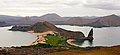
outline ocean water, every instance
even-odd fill
[[[13,26],[8,26],[10,27],[0,27],[0,47],[5,47],[18,46],[30,44],[34,41],[36,40],[36,36],[30,33],[17,31],[8,31],[8,29],[9,29]]]

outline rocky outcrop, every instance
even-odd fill
[[[89,33],[87,38],[89,39],[87,40],[93,40],[94,39],[93,36],[93,29],[91,29]]]
[[[77,39],[82,40],[84,41],[87,40],[92,41],[94,39],[93,36],[93,29],[91,29],[87,37],[82,37]]]

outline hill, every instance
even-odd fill
[[[86,19],[82,17],[71,17],[70,19],[64,22],[64,24],[77,25],[85,25],[96,21],[98,19]]]
[[[106,16],[105,16],[92,19],[88,19],[81,17],[75,17],[71,18],[67,21],[64,22],[64,24],[74,25],[85,26],[99,27],[107,27],[116,26],[120,26],[120,17],[114,14]]]
[[[120,17],[114,14],[111,15],[102,17],[99,18],[101,23],[104,25],[109,26],[120,26]]]
[[[83,17],[62,17],[57,14],[53,13],[49,14],[47,14],[40,16],[28,16],[24,17],[18,16],[12,16],[4,15],[0,15],[0,21],[6,22],[7,23],[1,26],[12,25],[32,25],[38,22],[42,22],[47,21],[53,24],[58,24],[63,25],[67,24],[68,25],[73,25],[86,26],[101,27],[107,27],[116,26],[120,26],[120,21],[119,23],[120,19],[120,16],[118,16],[114,14],[101,17],[97,17],[93,16],[91,17],[87,16]]]
[[[58,28],[52,24],[46,21],[44,22],[39,22],[33,25],[29,28],[30,31],[34,31],[35,32],[40,33],[48,31],[55,31],[59,33],[57,34],[61,36],[59,37],[69,38],[73,38],[77,39],[83,37],[85,37],[83,33],[81,32],[75,32],[66,30],[59,28]]]
[[[58,15],[54,13],[51,14],[46,14],[39,17],[41,20],[48,21],[59,21],[59,19],[63,18]]]
[[[28,16],[24,17],[20,16],[14,16],[4,15],[0,15],[0,21],[2,21],[6,22],[7,26],[8,24],[11,25],[29,25],[27,24],[31,25],[34,24],[38,22],[42,22],[46,21],[50,22],[54,24],[61,24],[62,22],[67,20],[67,17],[66,19],[62,17],[57,14],[53,13],[49,14],[47,14],[40,16]]]
[[[38,22],[41,22],[47,21],[53,24],[61,24],[65,21],[69,19],[69,18],[62,17],[57,14],[53,13],[49,13],[51,14],[46,14],[36,18],[37,17],[31,17],[31,19],[35,20]],[[34,18],[35,18],[36,19],[34,19]],[[39,20],[40,21],[38,21],[38,20]]]

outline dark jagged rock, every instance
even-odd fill
[[[87,38],[90,40],[93,40],[93,29],[91,29],[89,33]]]
[[[8,30],[15,31],[28,31],[29,27],[31,26],[29,25],[16,25],[14,26],[10,29]]]
[[[93,36],[93,29],[91,29],[87,37],[86,37],[77,38],[84,41],[87,40],[92,41],[94,39]]]

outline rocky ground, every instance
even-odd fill
[[[65,49],[61,49],[47,48],[0,48],[0,55],[120,55],[120,44],[119,46],[107,47],[92,47],[80,48],[79,50]]]
[[[120,55],[120,46],[116,46],[112,47],[98,47],[86,48],[82,48],[79,50],[69,50],[58,52],[57,52],[46,54],[44,55]]]
[[[42,55],[51,53],[56,52],[64,51],[66,49],[60,49],[46,48],[33,48],[35,49],[31,48],[1,48],[0,51],[0,55]]]

